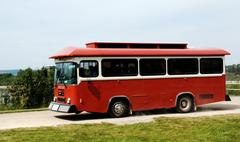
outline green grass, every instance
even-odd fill
[[[226,88],[239,89],[240,89],[240,84],[228,84],[227,83]]]
[[[7,110],[3,109],[1,110],[0,108],[0,114],[7,113],[11,113],[22,112],[26,112],[37,111],[41,111],[48,110],[48,108],[35,108],[33,109],[17,109]]]
[[[228,115],[224,116],[205,117],[195,118],[158,118],[155,122],[147,123],[142,123],[130,125],[126,125],[120,126],[108,124],[75,125],[67,125],[55,127],[32,128],[8,130],[0,131],[0,142],[5,142],[9,141],[14,142],[37,142],[41,141],[48,142],[73,142],[77,141],[79,142],[83,141],[85,142],[92,141],[101,142],[99,141],[107,142],[111,141],[130,142],[136,142],[140,141],[144,142],[148,141],[152,142],[156,141],[169,142],[192,142],[196,141],[207,142],[235,142],[240,141],[240,115]]]

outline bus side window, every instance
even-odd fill
[[[97,77],[99,73],[98,68],[98,62],[93,60],[89,60],[87,61],[82,61],[80,62],[80,66],[79,73],[81,77]]]
[[[166,63],[165,59],[140,59],[140,75],[144,76],[157,75],[165,75],[166,73]]]
[[[183,75],[194,74],[198,74],[199,71],[198,66],[198,59],[196,58],[170,58],[172,59],[168,59],[168,74],[171,75]]]
[[[105,77],[116,77],[133,76],[137,76],[138,72],[138,66],[137,59],[103,59],[102,62],[102,76]]]
[[[219,74],[223,73],[223,62],[222,58],[204,58],[200,59],[200,70],[201,74]]]

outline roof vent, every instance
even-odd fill
[[[89,48],[124,48],[141,49],[185,49],[187,48],[187,44],[183,43],[116,43],[100,42],[92,42],[94,43],[90,43],[86,44],[86,47]]]

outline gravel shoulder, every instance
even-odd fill
[[[63,125],[70,124],[88,124],[105,123],[109,123],[119,125],[131,124],[144,122],[148,122],[152,121],[156,118],[163,117],[191,117],[212,116],[217,115],[236,114],[240,114],[240,97],[231,96],[232,101],[228,102],[221,102],[205,105],[199,107],[197,112],[189,113],[181,114],[183,113],[171,113],[164,111],[159,111],[158,113],[144,112],[139,112],[129,117],[121,118],[108,118],[107,116],[103,115],[87,113],[82,113],[78,115],[61,113],[49,111],[25,112],[18,113],[0,114],[0,130],[18,128],[32,127],[53,126]]]

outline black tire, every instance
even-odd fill
[[[182,96],[178,98],[177,103],[177,107],[176,105],[177,112],[184,113],[186,113],[194,111],[195,105],[194,101],[190,96],[184,95],[186,96]]]
[[[112,102],[109,107],[109,113],[111,117],[116,118],[128,116],[130,112],[129,106],[127,102],[122,100],[118,100],[113,102]]]

